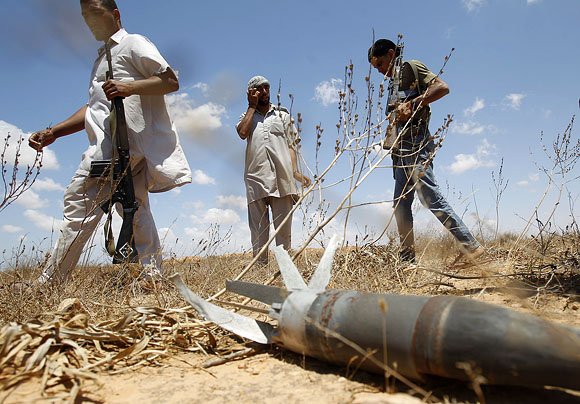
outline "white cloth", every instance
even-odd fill
[[[59,237],[55,246],[39,280],[43,283],[49,281],[63,282],[67,280],[82,254],[85,245],[94,232],[104,212],[99,206],[108,199],[111,192],[109,181],[90,178],[77,171],[73,177],[65,192],[64,199],[64,215],[63,222]],[[134,217],[134,238],[140,261],[146,271],[146,275],[152,276],[161,273],[161,250],[159,238],[150,208],[146,184],[146,174],[143,163],[136,167],[133,177],[136,199],[139,205]]]
[[[276,197],[280,198],[292,195],[297,195],[297,191],[290,154],[290,147],[294,148],[297,136],[297,131],[291,120],[290,115],[286,109],[272,105],[264,117],[259,111],[254,112],[252,130],[247,139],[245,162],[245,174],[244,174],[248,204],[260,199],[268,197]],[[240,118],[239,124],[245,115],[245,112]]]
[[[163,192],[192,181],[191,171],[179,142],[178,136],[167,109],[164,96],[154,95],[134,95],[123,99],[128,132],[132,165],[136,165],[140,160],[145,159],[146,163],[147,189],[151,192]],[[111,102],[107,100],[102,87],[107,78],[106,73],[109,69],[103,45],[94,64],[91,77],[88,106],[85,118],[85,127],[90,145],[83,154],[79,169],[81,174],[89,175],[91,161],[111,158],[112,147],[110,135],[109,118]],[[114,80],[127,82],[146,79],[166,71],[170,67],[157,49],[146,37],[136,34],[128,34],[123,28],[110,37],[111,54]]]

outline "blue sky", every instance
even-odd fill
[[[576,0],[450,0],[413,2],[367,1],[211,2],[167,1],[161,8],[158,2],[143,0],[118,0],[125,29],[148,36],[179,74],[181,90],[168,98],[195,179],[194,183],[169,193],[151,196],[153,212],[168,252],[179,255],[195,253],[198,240],[208,237],[218,223],[221,234],[232,234],[220,251],[239,251],[249,246],[243,178],[244,142],[237,137],[234,126],[246,106],[245,87],[248,79],[257,73],[269,78],[275,91],[281,81],[281,103],[289,106],[289,94],[293,95],[292,113],[302,113],[302,166],[315,169],[315,128],[319,123],[324,129],[318,163],[321,170],[332,160],[338,122],[337,93],[343,87],[345,66],[354,63],[353,86],[359,98],[358,113],[363,115],[366,96],[365,77],[370,70],[365,56],[374,36],[395,39],[398,32],[404,36],[406,58],[422,60],[432,71],[438,71],[450,49],[455,48],[442,77],[449,85],[452,93],[434,104],[431,128],[435,130],[449,113],[455,118],[435,162],[436,176],[452,204],[472,228],[477,228],[477,216],[488,232],[494,230],[497,217],[492,172],[497,174],[503,158],[503,175],[509,182],[500,202],[499,227],[505,231],[521,231],[539,203],[541,215],[548,215],[557,194],[552,186],[545,201],[541,198],[548,185],[547,178],[537,167],[551,167],[540,147],[540,132],[548,142],[564,131],[573,114],[577,114],[580,85],[576,78],[580,57],[578,50],[580,3]],[[25,135],[66,118],[86,102],[90,70],[98,45],[81,18],[77,0],[23,0],[4,6],[0,18],[0,87],[0,134]],[[0,246],[10,251],[24,236],[29,244],[48,250],[62,214],[62,193],[75,170],[87,143],[85,132],[58,140],[45,154],[45,166],[35,186],[0,214]],[[347,239],[381,233],[391,216],[392,178],[389,167],[375,170],[353,196],[353,204],[374,203],[352,210],[347,226]],[[344,183],[316,193],[294,218],[294,245],[298,246],[309,230],[304,224],[321,217],[315,206],[322,198],[327,216],[346,192]],[[440,229],[425,210],[417,206],[417,229],[428,232]],[[347,176],[350,171],[347,156],[330,172],[326,185]],[[556,217],[561,227],[571,222],[569,203],[564,197]],[[344,228],[344,215],[337,215],[320,240]],[[578,195],[576,181],[568,184],[574,200]],[[377,86],[383,78],[374,70],[370,79]],[[100,251],[101,232],[93,242]]]

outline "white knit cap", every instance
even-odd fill
[[[259,76],[259,75],[251,78],[248,83],[248,89],[257,87],[264,84],[270,84],[268,80],[263,76]]]

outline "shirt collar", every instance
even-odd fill
[[[122,40],[122,39],[128,35],[127,31],[123,28],[121,28],[111,36],[108,41],[112,41],[110,43],[111,48],[114,44],[119,44]],[[99,56],[103,54],[105,50],[105,46],[103,44],[98,50],[98,52]]]
[[[110,40],[114,41],[115,43],[119,44],[124,37],[128,35],[127,31],[123,28],[120,28],[117,32],[110,37]]]

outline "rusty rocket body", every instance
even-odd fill
[[[204,300],[190,291],[176,274],[172,279],[186,300],[205,318],[243,337],[265,344],[274,343],[296,352],[330,362],[383,374],[387,367],[406,377],[416,380],[424,380],[432,376],[469,380],[466,367],[483,376],[488,384],[532,386],[555,386],[580,390],[580,330],[552,323],[535,316],[461,297],[376,294],[345,290],[327,290],[333,258],[338,242],[333,238],[307,286],[288,255],[282,248],[273,248],[287,289],[238,281],[226,282],[228,290],[262,302],[270,306],[269,314],[276,324],[259,321],[224,309]]]

